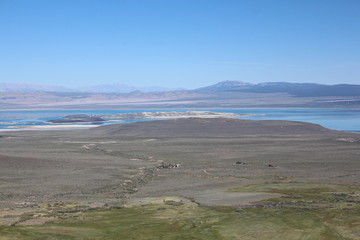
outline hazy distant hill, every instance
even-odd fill
[[[99,93],[127,93],[135,91],[148,92],[161,92],[178,90],[180,89],[174,89],[162,87],[153,86],[147,87],[138,87],[122,84],[104,84],[102,85],[98,85],[90,86],[79,88],[77,90],[82,92]]]
[[[0,91],[3,92],[12,92],[16,91],[21,92],[71,92],[75,91],[73,89],[60,86],[46,85],[37,84],[25,83],[18,82],[14,83],[10,82],[5,82],[1,83],[0,81]]]
[[[106,84],[90,86],[86,86],[77,88],[70,88],[66,87],[49,85],[38,84],[24,83],[18,82],[14,83],[8,82],[1,83],[0,81],[0,91],[3,92],[11,91],[12,92],[16,91],[23,92],[77,92],[100,93],[127,93],[135,91],[150,92],[159,92],[181,90],[179,89],[174,89],[162,87],[153,86],[147,87],[138,87],[122,84]]]
[[[196,89],[197,91],[202,90],[218,91],[231,90],[239,90],[252,88],[252,87],[256,85],[254,84],[238,81],[231,81],[229,80],[225,81],[219,82],[213,85],[208,86]]]

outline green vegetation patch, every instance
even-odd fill
[[[252,184],[231,189],[228,191],[235,192],[263,192],[284,194],[288,195],[292,195],[297,194],[303,196],[311,194],[316,194],[328,192],[349,192],[360,191],[360,187],[355,185],[341,184],[326,183],[304,182],[288,182],[284,183],[274,182],[275,183]]]
[[[303,203],[301,202],[307,201],[307,203],[318,203],[331,204],[335,203],[338,205],[342,203],[351,203],[358,204],[359,202],[360,187],[356,185],[337,184],[327,183],[303,182],[289,182],[285,183],[273,182],[275,183],[253,184],[231,189],[230,188],[229,192],[256,192],[275,193],[284,195],[280,198],[271,199],[271,201],[281,201]],[[264,202],[269,202],[269,200],[265,200]]]
[[[26,225],[16,224],[12,226],[0,226],[0,240],[18,239],[25,240],[72,239],[134,239],[138,240],[155,239],[204,239],[208,240],[217,239],[240,239],[244,240],[257,239],[282,239],[286,240],[307,239],[331,240],[336,239],[360,239],[360,194],[358,186],[326,183],[289,182],[287,183],[274,183],[254,184],[228,190],[232,192],[261,192],[278,193],[284,196],[236,207],[210,207],[200,206],[184,199],[170,198],[161,198],[119,209],[87,209],[74,205],[48,204],[54,218],[44,224],[31,224]],[[23,224],[29,219],[35,223],[38,214],[21,216]],[[72,209],[82,211],[68,211]]]
[[[284,218],[283,211],[288,210],[292,214],[299,213],[303,215],[309,214],[313,215],[313,219],[318,219],[316,223],[326,226],[333,230],[339,237],[339,239],[360,239],[360,206],[360,187],[356,185],[337,184],[327,183],[303,182],[297,182],[279,183],[275,183],[253,184],[231,189],[230,192],[262,192],[283,194],[283,197],[268,199],[255,203],[240,206],[238,211],[245,209],[252,209],[263,212],[268,212],[260,210],[272,210],[283,215]],[[294,217],[288,222],[297,221],[300,217]]]
[[[113,210],[97,210],[79,213],[74,217],[63,218],[41,225],[19,226],[0,226],[0,240],[17,239],[27,240],[68,239],[176,239],[204,239],[208,240],[231,239],[287,239],[291,240],[302,239],[322,239],[326,240],[339,239],[359,239],[360,235],[356,234],[356,226],[352,225],[356,216],[354,211],[345,212],[333,211],[328,211],[322,214],[315,210],[289,209],[268,209],[250,208],[246,209],[223,207],[205,207],[187,203],[179,204],[171,204],[167,201]]]

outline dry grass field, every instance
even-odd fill
[[[232,119],[203,119],[191,118],[104,126],[87,130],[55,131],[28,131],[2,132],[0,138],[0,239],[292,239],[360,239],[360,135],[329,130],[314,124],[284,121],[256,121]]]

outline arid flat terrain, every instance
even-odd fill
[[[125,227],[129,225],[139,234],[127,239],[160,239],[157,234],[161,233],[164,239],[187,236],[191,239],[206,239],[197,238],[206,232],[207,239],[272,239],[279,231],[283,232],[282,239],[359,239],[360,187],[360,135],[356,133],[333,131],[314,124],[286,121],[256,121],[218,118],[214,119],[190,118],[110,125],[85,130],[35,131],[2,132],[0,138],[0,226],[0,239],[55,239],[43,236],[55,236],[55,228],[64,229],[71,222],[77,226],[68,233],[56,232],[56,239],[118,239],[114,236],[131,235]],[[144,232],[120,217],[122,211],[132,221],[146,223],[149,219],[167,226],[161,219],[170,219],[177,228],[176,234],[170,230],[158,232],[158,224]],[[273,219],[271,230],[262,233],[260,229],[269,227],[266,218]],[[88,221],[98,219],[98,225],[90,227]],[[235,231],[234,226],[237,222],[244,227]],[[288,224],[293,221],[298,222],[299,226]],[[105,229],[115,235],[106,235]],[[87,235],[82,231],[92,229]],[[105,225],[112,221],[115,225]]]

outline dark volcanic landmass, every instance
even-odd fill
[[[83,114],[78,114],[74,115],[68,115],[61,119],[49,120],[47,122],[56,124],[69,123],[100,123],[104,121],[104,119],[100,117],[96,116],[91,116]]]

